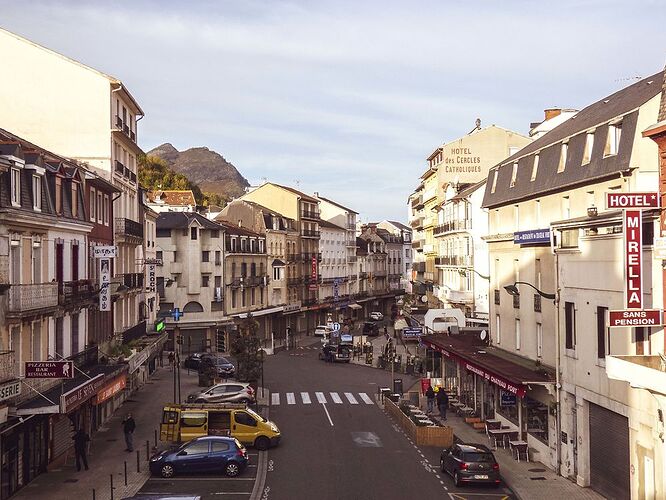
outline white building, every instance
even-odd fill
[[[349,294],[349,271],[347,255],[348,230],[344,227],[339,226],[322,218],[319,225],[321,230],[319,251],[322,255],[322,261],[320,267],[320,279],[319,294],[320,302],[324,302],[334,304],[339,301],[347,299]]]
[[[378,223],[376,227],[385,229],[394,235],[402,238],[402,246],[401,259],[402,269],[400,269],[401,279],[400,287],[408,293],[411,293],[412,265],[413,260],[412,237],[412,229],[404,224],[396,221],[385,220]]]

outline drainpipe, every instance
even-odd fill
[[[556,381],[555,385],[556,395],[556,452],[557,474],[561,476],[561,430],[562,426],[561,403],[561,336],[560,315],[559,311],[560,299],[559,266],[559,256],[554,245],[552,246],[555,258],[555,269],[556,273],[555,278],[556,282],[555,312],[556,316],[555,320],[556,334],[556,358],[555,362],[556,374]]]

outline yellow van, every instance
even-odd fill
[[[234,437],[246,445],[251,445],[260,450],[264,450],[279,443],[281,435],[277,426],[243,404],[182,404],[165,406],[160,429],[160,441],[176,443],[185,442],[198,437],[209,435],[222,435]]]

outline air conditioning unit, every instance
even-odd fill
[[[216,302],[221,302],[222,300],[222,288],[220,287],[215,287],[215,292],[214,297]]]

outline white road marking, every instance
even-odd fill
[[[331,392],[330,394],[332,399],[334,403],[339,404],[343,403],[340,397],[337,392]]]
[[[291,405],[295,404],[295,398],[294,393],[290,393],[292,392],[286,394],[288,404]]]
[[[327,402],[323,392],[315,392],[316,397],[319,403],[324,404]]]
[[[326,404],[322,404],[322,406],[326,414],[328,419],[331,426],[335,426],[334,425],[332,421],[331,417],[327,409],[327,405]]]
[[[347,392],[346,391],[345,396],[349,402],[349,403],[354,404],[358,404],[358,401],[357,401],[352,393]]]
[[[271,404],[274,405],[279,405],[280,403],[280,394],[278,393],[273,393],[271,396]]]
[[[365,393],[359,393],[360,398],[367,404],[374,404],[374,403],[370,397]]]
[[[303,404],[311,404],[311,400],[308,392],[301,392],[301,398],[303,402]]]

